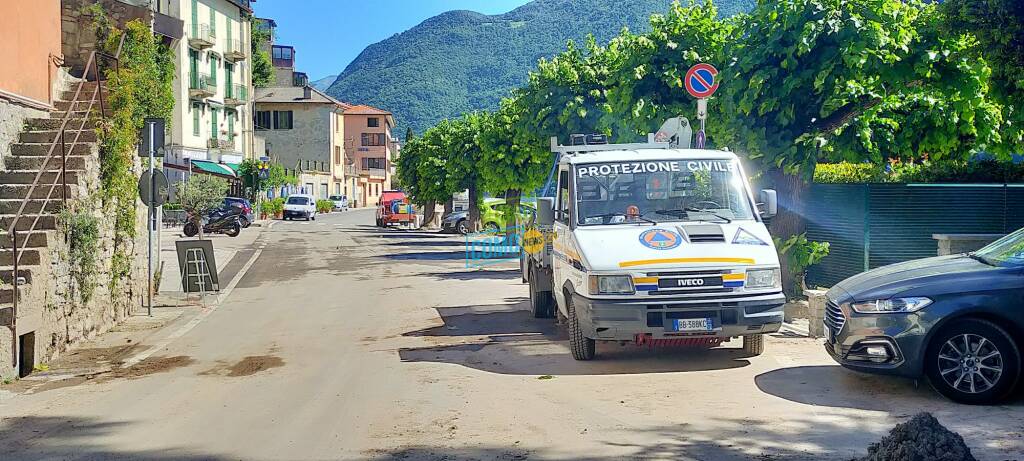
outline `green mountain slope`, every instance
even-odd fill
[[[337,79],[338,75],[329,75],[329,76],[310,82],[310,85],[318,90],[322,91],[326,91],[335,80]]]
[[[403,134],[409,125],[419,134],[440,120],[476,109],[492,109],[513,88],[522,84],[538,59],[551,56],[563,50],[567,40],[583,41],[589,32],[602,42],[608,40],[626,26],[635,31],[647,30],[650,14],[666,12],[672,0],[535,0],[506,14],[490,16],[468,11],[452,11],[430,18],[409,30],[367,47],[338,77],[326,92],[337,99],[376,106],[394,112],[399,126],[395,133]],[[717,2],[722,15],[727,16],[751,8],[756,0],[722,0]]]

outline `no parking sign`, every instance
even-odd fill
[[[714,66],[706,63],[699,63],[690,68],[685,75],[684,83],[687,90],[692,96],[702,99],[709,97],[715,93],[719,86],[717,79],[718,71]]]

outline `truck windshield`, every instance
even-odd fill
[[[576,196],[579,225],[600,225],[644,222],[648,220],[665,221],[705,221],[724,222],[755,219],[737,160],[708,159],[704,160],[684,160],[600,163],[580,165],[576,168]]]

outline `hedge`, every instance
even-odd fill
[[[988,160],[969,162],[950,162],[934,163],[927,161],[916,163],[908,163],[896,162],[885,166],[866,163],[850,163],[846,162],[830,164],[822,163],[817,165],[814,176],[814,182],[828,184],[885,183],[990,183],[1024,183],[1024,164]]]

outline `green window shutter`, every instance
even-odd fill
[[[198,13],[198,0],[191,0],[191,9],[192,31],[192,36],[196,38],[199,34]]]
[[[210,58],[210,78],[212,84],[216,85],[217,81],[217,68],[218,60],[215,56],[211,55]]]
[[[198,88],[199,77],[198,76],[198,52],[194,50],[189,50],[189,61],[191,88]]]
[[[216,13],[212,6],[209,8],[210,14],[210,32],[211,36],[216,36]]]
[[[234,95],[233,82],[233,77],[234,65],[226,62],[224,66],[225,70],[225,85],[226,95],[229,97],[238,96]]]
[[[232,39],[233,41],[232,32],[232,22],[230,18],[226,18],[226,41],[224,42],[226,46],[226,51],[232,51]]]
[[[228,112],[226,113],[228,128],[228,140],[233,142],[235,137],[234,128],[234,122],[236,114],[235,112]]]
[[[218,139],[218,108],[211,108],[210,112],[211,114],[211,139],[216,140]]]
[[[194,103],[191,107],[192,108],[193,124],[193,136],[200,136],[200,132],[201,106]]]

